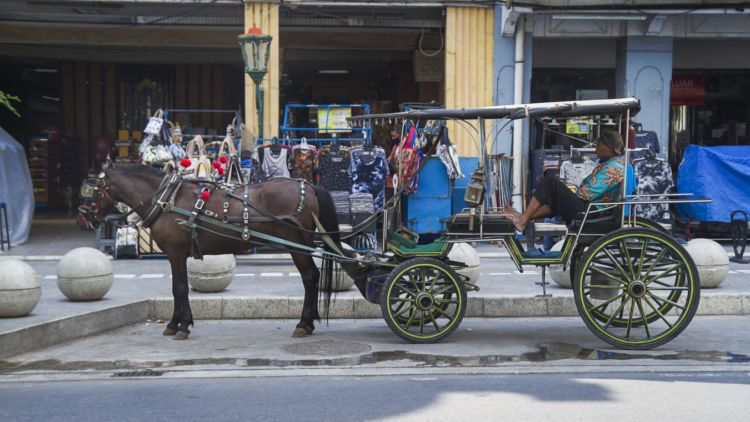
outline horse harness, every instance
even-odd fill
[[[305,208],[306,184],[305,180],[299,180],[299,203],[293,214],[289,215],[276,216],[249,199],[248,189],[249,185],[245,184],[242,196],[233,194],[230,186],[220,186],[225,193],[225,199],[222,205],[222,212],[218,213],[205,208],[204,192],[208,192],[209,198],[215,186],[201,186],[192,191],[197,198],[191,211],[183,210],[174,205],[174,198],[182,181],[181,177],[177,176],[180,180],[176,181],[172,178],[167,185],[159,200],[155,201],[154,209],[172,211],[188,216],[187,219],[178,222],[191,230],[191,255],[199,259],[202,255],[198,244],[197,233],[198,223],[196,222],[201,214],[209,218],[208,223],[236,231],[241,231],[241,239],[246,242],[250,241],[251,236],[250,223],[275,222],[284,223],[295,228],[304,229],[298,218]],[[232,198],[240,200],[242,204],[242,216],[229,216],[229,203]],[[259,212],[262,216],[250,216],[250,208]],[[162,200],[167,197],[171,198],[166,203]],[[170,186],[177,186],[175,189]]]

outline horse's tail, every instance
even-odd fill
[[[319,213],[318,217],[323,229],[337,247],[341,250],[341,237],[339,231],[339,225],[336,211],[333,200],[329,192],[325,188],[316,185],[314,187],[318,202]],[[320,291],[323,295],[324,299],[324,311],[327,320],[330,309],[331,298],[333,291],[334,266],[335,260],[327,255],[322,258],[320,282]],[[337,253],[327,242],[323,242],[323,247],[326,252]]]

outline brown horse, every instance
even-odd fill
[[[253,185],[236,187],[232,192],[214,188],[200,210],[195,209],[202,194],[214,185],[185,180],[178,176],[173,177],[148,166],[114,166],[110,164],[98,176],[85,180],[81,188],[82,204],[79,208],[79,221],[97,223],[113,209],[115,201],[126,203],[150,228],[152,237],[167,256],[171,266],[174,304],[173,316],[164,331],[164,335],[174,335],[174,339],[187,339],[193,319],[189,302],[186,261],[189,256],[244,253],[259,245],[273,243],[258,237],[242,238],[241,230],[246,229],[307,247],[313,247],[314,214],[335,243],[339,246],[338,224],[332,198],[325,189],[296,180],[280,178]],[[301,274],[305,292],[301,319],[291,336],[303,337],[314,332],[314,320],[320,320],[317,303],[320,290],[325,296],[325,307],[330,304],[332,270],[330,257],[323,259],[323,283],[319,291],[321,275],[308,250],[290,245],[281,245],[288,249],[295,265]],[[347,271],[356,268],[356,263],[341,263]],[[202,216],[192,220],[184,211]],[[331,247],[325,244],[324,249],[331,252]]]

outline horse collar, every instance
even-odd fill
[[[301,180],[300,183],[300,197],[299,204],[294,214],[295,217],[299,217],[300,213],[303,211],[305,203],[305,181]]]

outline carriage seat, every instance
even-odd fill
[[[417,234],[409,231],[407,233],[402,229],[391,233],[387,246],[388,250],[402,257],[442,257],[446,255],[450,249],[451,244],[439,239],[431,243],[422,245],[417,244],[418,236],[416,241],[411,235]]]
[[[622,205],[604,210],[591,210],[584,226],[583,233],[596,233],[603,234],[620,228],[620,222],[619,218],[622,214]],[[635,173],[633,167],[627,163],[627,186],[624,190],[621,182],[615,201],[620,202],[628,195],[631,195],[635,188]],[[579,212],[577,217],[571,223],[568,228],[572,232],[578,232],[586,212]],[[630,206],[626,206],[625,211],[626,217],[630,211]]]

